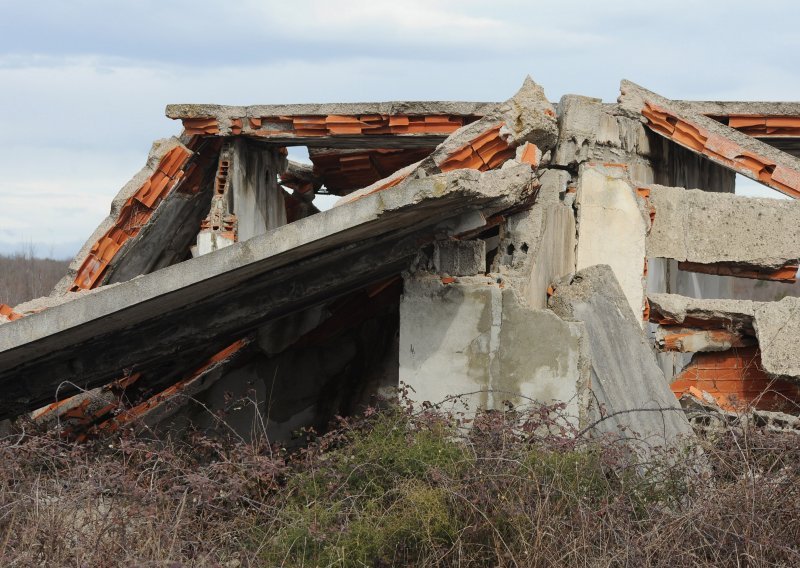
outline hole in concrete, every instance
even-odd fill
[[[523,243],[520,248],[521,252],[527,255],[529,248],[527,243]]]
[[[513,243],[508,244],[506,250],[507,255],[511,256],[513,255],[515,251],[515,247]]]

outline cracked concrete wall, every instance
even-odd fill
[[[529,210],[509,216],[501,230],[498,251],[492,269],[518,291],[529,307],[539,309],[546,308],[548,286],[556,280],[575,271],[576,226],[574,208],[564,201],[571,176],[567,171],[555,169],[545,169],[539,175],[540,189],[534,204]]]

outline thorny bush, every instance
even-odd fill
[[[471,422],[458,415],[400,405],[382,410],[369,409],[358,419],[341,419],[323,436],[307,430],[304,448],[291,452],[261,440],[249,443],[193,435],[178,442],[125,435],[84,445],[70,445],[47,433],[12,436],[0,443],[0,557],[4,566],[115,566],[119,565],[190,566],[760,566],[800,565],[800,439],[796,435],[737,429],[701,441],[703,452],[652,451],[645,460],[632,454],[620,439],[587,439],[562,419],[563,405],[480,413]]]

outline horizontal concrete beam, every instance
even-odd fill
[[[51,403],[60,384],[60,396],[68,396],[80,388],[94,388],[118,378],[123,370],[145,372],[170,362],[184,361],[188,368],[268,321],[360,287],[403,270],[422,245],[448,233],[442,223],[476,210],[488,217],[525,200],[533,185],[533,172],[529,165],[521,165],[485,173],[463,170],[419,180],[282,227],[255,238],[66,303],[0,327],[0,418],[14,415]]]
[[[688,270],[776,280],[794,281],[800,256],[800,233],[796,229],[800,224],[800,203],[787,200],[763,199],[653,185],[641,188],[639,193],[646,196],[654,213],[651,229],[647,237],[647,253],[649,257],[671,258],[687,264],[681,267]],[[713,266],[720,262],[734,265],[726,267]],[[707,270],[696,265],[708,265]]]
[[[757,115],[790,117],[795,116],[800,116],[800,102],[794,101],[707,101],[673,100],[674,104],[688,111],[709,116],[723,117],[741,115]]]
[[[432,147],[448,135],[462,126],[478,119],[494,110],[496,103],[444,102],[388,102],[384,103],[345,103],[294,105],[225,106],[221,105],[169,105],[166,110],[167,117],[182,120],[186,135],[243,135],[261,139],[273,144],[319,146],[346,148],[410,148],[424,146]]]
[[[285,104],[250,105],[244,106],[209,104],[168,104],[165,113],[168,118],[177,119],[212,117],[227,118],[244,118],[268,116],[311,116],[372,114],[391,115],[470,115],[481,116],[492,110],[498,103],[492,102],[443,101],[386,101],[380,102]]]

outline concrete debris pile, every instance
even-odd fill
[[[756,279],[779,294],[796,282],[800,255],[800,203],[736,196],[736,172],[796,199],[800,194],[800,103],[738,103],[670,101],[624,80],[617,104],[569,94],[553,106],[531,78],[505,103],[423,102],[263,106],[170,105],[166,115],[183,123],[181,136],[155,142],[144,168],[114,198],[109,216],[88,240],[51,296],[0,311],[0,420],[31,414],[79,440],[126,428],[176,432],[191,428],[251,435],[255,427],[275,440],[287,440],[301,427],[323,428],[334,416],[354,413],[405,384],[415,401],[490,409],[532,403],[564,402],[568,419],[599,434],[629,430],[648,446],[670,443],[693,432],[683,406],[710,405],[726,413],[749,411],[790,418],[800,413],[800,299],[756,303],[733,295],[737,279]],[[288,146],[307,146],[311,165],[287,160]],[[320,193],[342,197],[332,209],[319,212],[313,200]]]

